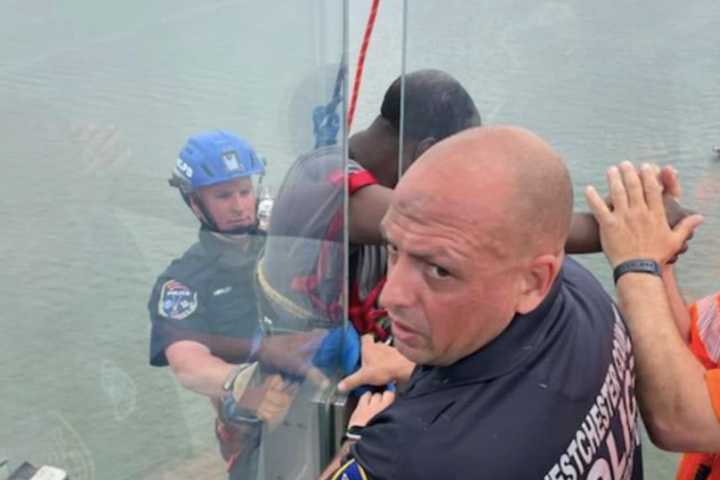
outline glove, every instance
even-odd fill
[[[344,377],[350,375],[359,368],[360,358],[360,337],[355,329],[351,324],[343,327],[338,327],[331,329],[322,341],[312,360],[313,365],[327,373],[333,371],[339,366]]]

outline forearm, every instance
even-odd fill
[[[566,252],[572,254],[595,253],[602,250],[598,225],[592,213],[587,212],[573,213],[569,232],[565,247]]]
[[[351,447],[355,442],[350,440],[346,440],[341,446],[337,454],[326,468],[322,473],[319,480],[328,480],[332,479],[334,473],[342,467],[342,461],[350,452]]]
[[[705,427],[701,424],[708,421],[709,399],[704,380],[704,370],[689,351],[677,331],[664,283],[657,277],[641,273],[628,273],[618,280],[618,291],[620,304],[632,336],[635,355],[637,378],[636,390],[644,420],[653,441],[662,448],[677,450],[687,450],[700,449],[703,445],[699,433]]]
[[[167,354],[171,369],[180,383],[183,387],[214,399],[219,398],[222,393],[222,385],[235,365],[228,363],[196,345],[189,342],[179,342],[168,347]]]
[[[178,380],[185,388],[212,398],[219,398],[222,393],[222,385],[230,373],[234,366],[226,363],[220,360],[210,360],[205,363],[198,365],[192,367],[176,373]]]
[[[689,339],[691,321],[687,306],[679,290],[673,268],[670,264],[663,267],[663,279],[676,326],[680,334],[682,341],[687,344]]]

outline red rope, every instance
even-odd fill
[[[362,78],[365,60],[378,10],[379,4],[379,0],[373,0],[364,35],[363,40],[359,54],[357,67],[355,75],[352,95],[347,117],[348,127],[349,131],[353,120],[353,119]]]

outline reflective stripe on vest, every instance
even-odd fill
[[[697,323],[697,331],[700,339],[703,343],[706,351],[710,360],[717,364],[720,359],[720,294],[716,294],[703,298],[697,302],[697,316],[695,320]]]

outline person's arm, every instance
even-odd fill
[[[362,244],[382,244],[384,240],[380,234],[380,223],[389,206],[392,193],[392,189],[376,184],[372,184],[364,187],[354,192],[349,198],[349,238],[351,243]]]
[[[651,274],[632,272],[621,276],[617,283],[620,305],[632,337],[637,375],[636,390],[642,414],[652,441],[662,448],[680,451],[717,451],[720,447],[720,422],[713,409],[703,367],[693,356],[678,333],[666,287],[662,278]],[[586,197],[599,224],[603,249],[612,267],[632,259],[649,259],[663,265],[675,255],[689,235],[703,220],[698,214],[684,218],[673,230],[668,227],[661,197],[661,188],[651,168],[643,166],[640,177],[632,165],[625,161],[619,168],[613,166],[608,171],[608,181],[613,207],[611,211],[592,186],[586,190]]]
[[[175,376],[183,387],[206,396],[216,399],[221,397],[223,384],[235,366],[213,355],[207,347],[201,343],[188,340],[183,340],[171,344],[165,351],[168,362]]]
[[[591,212],[575,212],[572,217],[569,233],[565,246],[565,251],[570,254],[584,254],[601,252],[602,250],[598,225],[596,220]],[[682,207],[669,193],[662,196],[666,212],[666,221],[671,227],[675,226],[678,222],[692,213],[691,211]],[[687,244],[682,245],[684,246],[676,253],[681,254],[687,250]]]
[[[570,254],[575,254],[594,253],[602,251],[599,232],[597,223],[591,212],[575,212],[572,217],[571,224],[567,240],[565,246],[565,251]]]
[[[223,387],[237,366],[212,355],[207,347],[200,343],[189,341],[181,341],[171,344],[165,351],[171,368],[177,379],[185,388],[209,397],[217,408],[219,404],[218,399],[225,394]],[[275,374],[266,377],[262,385],[254,386],[245,386],[239,391],[234,391],[233,395],[238,406],[250,411],[260,420],[266,423],[269,429],[273,431],[285,416],[297,392],[297,384],[285,381],[280,375]]]
[[[369,423],[371,419],[392,404],[395,399],[395,393],[389,389],[381,393],[372,393],[368,392],[362,395],[348,423],[348,429],[353,427],[362,429]],[[355,439],[347,439],[343,444],[336,455],[320,476],[320,480],[327,480],[337,478],[343,478],[337,476],[338,471],[343,466],[342,462],[344,458],[347,458],[354,443],[360,440],[361,432]],[[363,469],[356,466],[355,468]]]
[[[337,478],[336,473],[343,465],[342,464],[343,459],[349,455],[352,447],[356,442],[352,440],[345,440],[342,444],[338,452],[321,474],[319,478],[322,480],[329,480]]]
[[[690,334],[690,327],[691,321],[689,312],[685,301],[680,292],[672,265],[665,265],[662,270],[663,279],[666,291],[671,307],[676,326],[683,342],[688,343]]]
[[[382,386],[394,382],[402,385],[408,382],[416,365],[406,358],[395,348],[380,342],[376,342],[371,334],[365,334],[361,339],[361,366],[359,370],[345,378],[338,385],[338,389],[342,392],[348,392],[363,385],[376,386]]]
[[[571,224],[565,248],[566,253],[575,254],[596,253],[602,251],[599,231],[597,222],[592,212],[575,212],[572,217]],[[684,218],[694,213],[678,203],[681,193],[681,189],[676,170],[671,166],[660,167],[654,164],[649,167],[661,183],[663,192],[662,199],[665,208],[666,220],[669,226],[673,227]],[[681,249],[675,255],[683,254],[687,249],[687,243],[684,243]],[[611,205],[611,199],[607,197],[604,201],[607,205]]]
[[[705,369],[694,357],[679,335],[665,288],[661,279],[643,273],[627,273],[618,280],[618,293],[621,307],[631,332],[636,360],[638,397],[644,421],[653,442],[661,448],[678,451],[717,451],[720,447],[720,424],[713,411],[708,389],[705,383]]]

